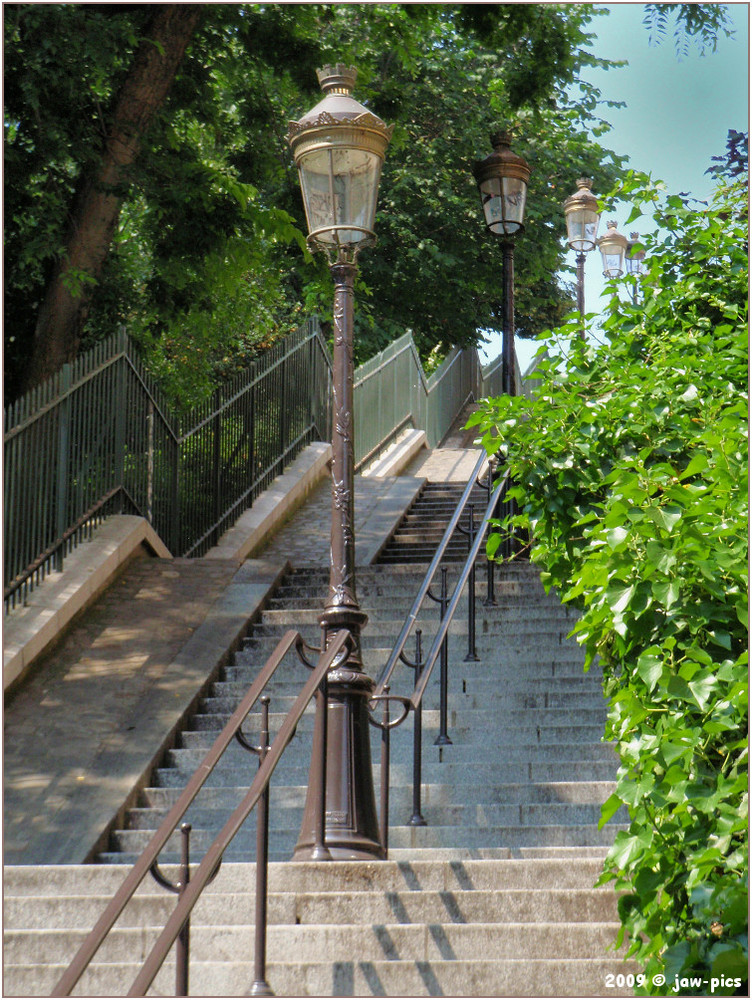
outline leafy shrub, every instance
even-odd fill
[[[747,971],[747,510],[747,268],[746,189],[742,179],[718,186],[713,202],[699,211],[681,197],[668,197],[655,211],[664,237],[646,238],[648,273],[642,277],[638,303],[620,302],[617,282],[603,330],[606,342],[593,346],[580,337],[579,317],[551,338],[533,397],[486,400],[473,418],[490,453],[501,445],[515,480],[519,513],[499,528],[502,533],[513,523],[530,531],[532,559],[542,566],[544,583],[582,611],[574,631],[586,651],[587,667],[598,657],[610,706],[605,737],[614,742],[621,760],[615,792],[603,806],[601,826],[625,803],[629,810],[630,828],[617,834],[599,882],[615,881],[622,927],[618,940],[646,970],[646,993],[708,994],[711,977],[716,994],[744,993]],[[631,178],[631,198],[657,201],[644,178]],[[655,975],[667,977],[662,989],[651,983]],[[489,551],[497,551],[500,532],[489,541]]]

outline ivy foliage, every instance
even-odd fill
[[[624,804],[629,809],[629,829],[617,833],[599,882],[613,881],[619,893],[620,940],[646,970],[648,995],[706,994],[713,978],[715,995],[747,994],[748,781],[747,532],[748,503],[747,294],[747,178],[722,174],[712,203],[696,205],[679,196],[663,197],[644,177],[632,176],[620,194],[653,209],[659,234],[645,239],[648,267],[636,306],[619,286],[635,279],[612,283],[610,308],[600,344],[580,336],[579,317],[549,337],[533,397],[487,400],[473,419],[489,452],[502,448],[512,472],[519,512],[513,520],[531,533],[531,558],[541,566],[544,582],[582,612],[574,632],[586,651],[588,666],[598,657],[609,702],[606,739],[614,741],[621,760],[615,792],[603,806],[601,826]],[[507,524],[488,543],[493,553]],[[652,985],[654,975],[667,977],[663,988]]]

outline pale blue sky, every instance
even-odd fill
[[[608,70],[588,69],[584,76],[601,90],[604,99],[626,101],[625,109],[603,108],[602,115],[614,128],[598,142],[629,158],[629,165],[666,182],[669,192],[687,191],[699,199],[708,196],[711,180],[705,174],[712,157],[724,154],[728,129],[747,131],[749,114],[749,10],[746,3],[726,4],[734,22],[735,37],[719,39],[716,51],[700,56],[693,40],[685,58],[676,56],[672,24],[661,44],[650,44],[650,32],[643,25],[644,5],[640,3],[603,4],[610,12],[593,20],[589,30],[596,35],[591,49],[597,56],[630,62],[626,67]],[[599,311],[603,281],[598,250],[588,255],[586,267],[586,310]],[[616,219],[620,231],[651,231],[653,225],[641,220],[627,227],[628,206],[616,206],[614,211],[604,211],[599,232],[604,232],[606,219]],[[518,353],[523,370],[537,348],[529,342],[517,341]],[[486,347],[486,356],[495,357],[501,348],[495,341]],[[517,274],[517,281],[524,281],[524,275]]]

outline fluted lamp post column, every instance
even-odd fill
[[[586,254],[595,249],[597,233],[600,217],[597,198],[592,192],[592,179],[582,177],[577,180],[578,190],[564,201],[564,210],[567,229],[567,240],[570,247],[577,252],[576,267],[577,308],[583,320],[585,312],[584,285],[584,273]]]
[[[510,396],[515,394],[516,354],[514,340],[515,323],[514,316],[514,237],[525,229],[523,223],[527,190],[531,169],[523,158],[510,150],[511,136],[506,130],[491,134],[492,153],[482,160],[474,162],[473,173],[478,186],[486,224],[490,231],[501,238],[502,252],[503,315],[502,324],[502,391]]]
[[[331,669],[327,677],[328,697],[326,713],[317,712],[314,727],[314,744],[304,816],[293,860],[328,860],[383,859],[385,855],[378,828],[371,761],[368,701],[374,685],[362,668],[361,631],[368,618],[358,604],[355,585],[353,401],[353,290],[357,254],[362,247],[375,241],[373,229],[381,169],[392,129],[351,97],[357,70],[338,63],[317,71],[325,98],[297,122],[291,122],[288,137],[299,173],[309,232],[308,242],[312,249],[326,252],[335,287],[334,310],[331,546],[329,594],[320,620],[324,649],[338,630],[347,628],[351,641],[347,662]],[[316,834],[324,776],[326,793],[323,851]],[[326,775],[321,774],[320,749],[326,741]]]

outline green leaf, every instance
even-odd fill
[[[716,691],[718,686],[716,678],[712,675],[705,675],[705,676],[689,681],[687,685],[700,709],[704,711],[708,703],[712,696]]]
[[[656,653],[647,651],[638,657],[637,664],[637,670],[639,674],[648,687],[648,690],[652,692],[660,679],[663,669],[663,657]]]
[[[602,829],[606,824],[622,806],[624,804],[622,800],[616,793],[612,793],[601,808],[601,814],[598,825],[598,829]]]

